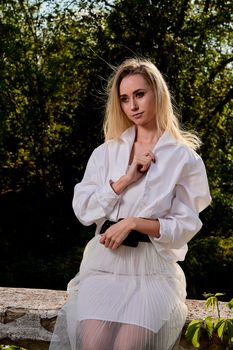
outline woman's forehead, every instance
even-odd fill
[[[124,93],[124,92],[128,91],[132,92],[140,89],[144,89],[149,87],[149,85],[147,81],[143,75],[139,73],[135,74],[130,74],[123,78],[120,84],[119,89],[120,94]]]

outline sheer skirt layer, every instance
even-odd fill
[[[184,274],[178,264],[169,262],[159,256],[153,245],[149,243],[140,243],[137,248],[122,246],[113,251],[105,247],[99,243],[100,236],[97,235],[87,244],[79,272],[68,286],[69,296],[66,304],[59,313],[51,343],[50,350],[119,350],[168,350],[175,349],[175,345],[185,322],[187,311],[185,303],[186,289]]]

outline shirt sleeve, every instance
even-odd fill
[[[174,249],[179,249],[185,245],[202,227],[202,223],[199,217],[199,213],[207,207],[211,201],[208,182],[205,167],[201,157],[196,154],[192,160],[192,163],[187,166],[185,171],[178,182],[175,188],[175,193],[169,213],[163,217],[159,218],[160,226],[160,238],[153,238],[158,242],[165,245],[167,248]]]
[[[110,184],[110,179],[107,178],[106,173],[106,167],[103,163],[105,157],[104,152],[101,154],[101,158],[96,156],[96,152],[94,151],[91,156],[88,162],[82,181],[75,186],[74,190],[74,194],[72,204],[74,212],[80,222],[84,225],[90,225],[94,223],[100,219],[108,217],[111,212],[118,201],[121,195],[116,194],[112,188]]]

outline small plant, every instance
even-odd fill
[[[206,349],[213,349],[226,350],[233,349],[233,318],[222,318],[220,314],[219,302],[218,298],[225,294],[221,293],[212,294],[210,293],[205,293],[202,295],[206,298],[205,305],[207,309],[211,308],[213,312],[217,307],[217,314],[219,318],[215,319],[211,316],[207,316],[204,320],[192,320],[188,325],[185,335],[187,340],[192,343],[195,348]],[[229,309],[233,309],[233,298],[226,305]]]
[[[27,350],[23,348],[18,346],[10,345],[0,345],[0,350]]]

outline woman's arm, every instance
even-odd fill
[[[72,204],[74,212],[80,222],[84,225],[90,225],[94,223],[99,219],[108,217],[112,211],[117,202],[119,201],[120,197],[112,188],[110,184],[110,179],[107,178],[106,160],[105,158],[106,156],[104,150],[101,150],[101,152],[95,150],[92,154],[87,164],[85,172],[82,181],[75,186],[74,190],[74,194]]]
[[[160,224],[158,219],[154,220],[152,219],[148,219],[137,217],[127,218],[132,221],[132,230],[135,230],[141,232],[141,233],[149,235],[149,236],[159,238],[160,236]]]
[[[192,160],[183,175],[178,182],[175,189],[175,196],[168,214],[163,217],[159,218],[160,226],[160,238],[154,238],[155,241],[160,243],[171,249],[179,249],[191,240],[196,233],[200,231],[202,224],[198,214],[210,204],[211,200],[209,189],[208,181],[204,164],[201,158],[197,154]]]
[[[135,230],[153,237],[159,237],[159,220],[146,219],[137,217],[129,217],[124,219],[123,219],[113,225],[109,228],[101,235],[100,242],[110,249],[117,249],[128,235],[131,231]]]
[[[108,173],[107,164],[107,157],[105,153],[106,151],[105,145],[103,145],[93,152],[88,162],[82,181],[75,186],[73,201],[73,208],[76,215],[80,222],[85,225],[90,225],[102,218],[109,217],[114,207],[119,200],[123,191],[131,184],[135,182],[145,174],[154,160],[154,156],[152,152],[149,151],[140,156],[135,156],[126,174],[122,175],[119,179],[114,182],[107,178],[106,174]]]

